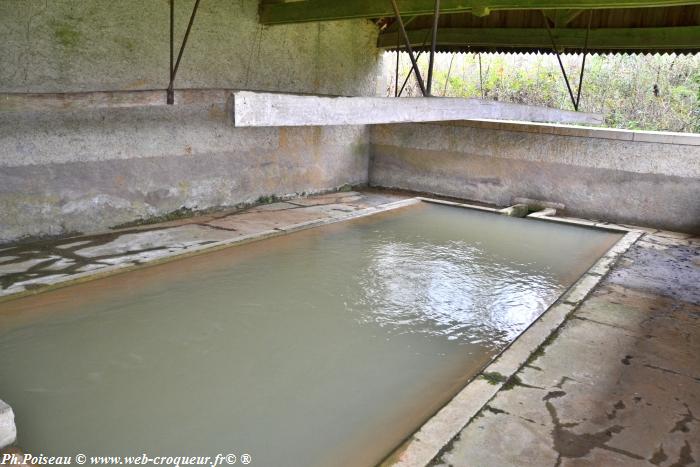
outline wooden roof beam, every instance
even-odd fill
[[[273,3],[263,0],[260,6],[260,22],[267,25],[362,18],[371,18],[390,17],[394,15],[390,1],[377,0],[309,0]],[[505,10],[567,10],[608,9],[654,7],[666,7],[690,5],[700,5],[700,0],[613,0],[609,1],[599,0],[442,0],[440,10],[441,14],[469,12],[482,16],[492,11]],[[434,0],[401,0],[399,5],[403,16],[430,15],[434,12]]]
[[[700,49],[700,26],[691,26],[687,27],[651,28],[609,28],[591,29],[588,46],[591,51],[600,50],[669,50]],[[501,49],[551,49],[551,42],[545,28],[441,28],[438,32],[438,47],[491,47]],[[551,30],[558,48],[566,49],[582,49],[585,40],[586,29],[565,29]],[[409,40],[414,47],[422,47],[428,29],[408,31]],[[380,35],[378,42],[380,48],[396,48],[396,33],[386,33]]]

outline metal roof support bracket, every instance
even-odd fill
[[[437,43],[438,24],[439,20],[440,0],[435,0],[435,8],[433,21],[432,36],[430,55],[428,72],[427,93],[428,96],[432,96],[433,75],[434,67],[435,55]]]
[[[585,39],[581,69],[576,97],[575,97],[569,80],[561,58],[560,52],[556,46],[556,45],[547,16],[543,9],[542,13],[548,35],[551,42],[553,51],[556,55],[562,73],[564,78],[571,101],[575,111],[579,110],[586,60],[588,52],[589,33],[590,33],[592,17],[592,10],[589,10],[589,19]]]
[[[427,92],[418,67],[417,61],[410,43],[410,40],[407,34],[396,0],[391,0],[392,5],[397,21],[398,21],[399,29],[403,37],[407,52],[411,60],[412,66],[416,76],[419,86],[421,89],[423,96],[427,96]]]
[[[395,79],[394,84],[395,88],[394,93],[394,97],[399,97],[399,91],[398,82],[399,78],[400,58],[400,36],[397,32],[397,37],[396,58]]]
[[[401,97],[402,94],[413,72],[413,67],[409,72],[404,81],[398,93],[398,97]],[[423,42],[422,48],[425,48],[427,44],[428,40],[428,35],[427,33]],[[416,60],[418,60],[422,54],[424,50],[420,50],[416,56]],[[427,32],[430,33],[430,30]]]
[[[174,105],[174,83],[176,76],[188,39],[197,11],[200,0],[196,0],[189,21],[182,43],[180,47],[177,59],[173,66],[174,52],[174,0],[170,0],[170,70],[169,85],[167,89],[167,105]]]
[[[583,85],[585,68],[588,51],[589,36],[591,27],[592,17],[592,10],[589,10],[589,18],[587,28],[585,41],[583,53],[582,64],[580,73],[576,104],[576,110],[578,111],[580,103],[582,89]]]

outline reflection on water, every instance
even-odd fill
[[[0,395],[16,409],[20,443],[28,452],[55,455],[93,454],[100,455],[215,455],[219,453],[250,453],[256,465],[373,465],[455,394],[467,380],[519,334],[619,237],[580,228],[509,218],[443,206],[423,205],[409,209],[298,233],[84,284],[0,305]]]
[[[463,241],[450,241],[443,244],[432,244],[423,240],[414,244],[391,242],[384,239],[372,245],[367,270],[358,278],[362,295],[356,308],[371,311],[361,315],[361,319],[373,321],[396,332],[429,333],[468,343],[479,343],[490,349],[499,349],[516,337],[560,294],[562,286],[548,269],[540,271],[493,255],[488,256],[484,251]]]

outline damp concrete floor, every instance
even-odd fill
[[[677,233],[646,229],[644,235],[634,244],[560,328],[513,378],[488,402],[431,463],[446,466],[635,466],[639,465],[686,466],[700,463],[700,238]],[[379,191],[337,193],[289,200],[243,210],[224,212],[159,224],[118,230],[103,234],[19,245],[0,246],[0,297],[38,291],[55,284],[122,267],[127,268],[260,234],[282,232],[300,225],[329,222],[404,200],[409,196]]]
[[[679,467],[700,464],[700,238],[667,232],[649,232],[633,245],[612,270],[573,313],[560,329],[517,375],[510,384],[506,385],[434,460],[432,465],[449,466],[668,466]]]

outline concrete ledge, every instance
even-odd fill
[[[62,93],[0,93],[0,112],[39,112],[125,108],[167,106],[167,92],[163,90],[137,90],[135,91],[105,91]],[[181,89],[174,92],[176,105],[196,104],[200,105],[225,104],[232,90],[222,89]]]
[[[423,202],[452,206],[465,208],[483,211],[485,212],[498,213],[499,209],[476,205],[472,204],[455,202],[431,198],[421,197],[417,197],[417,199]]]
[[[604,119],[601,115],[534,106],[476,99],[452,98],[419,98],[345,97],[304,96],[287,94],[263,93],[240,91],[233,93],[231,114],[235,127],[277,127],[300,126],[355,125],[414,122],[431,122],[482,118],[587,124],[602,124]]]
[[[16,429],[14,419],[14,413],[11,407],[0,399],[0,450],[12,444],[16,441]]]
[[[554,135],[603,139],[625,141],[680,145],[700,146],[700,134],[619,129],[566,125],[562,124],[522,122],[486,119],[446,122],[442,124],[456,126],[461,126],[486,129]]]

